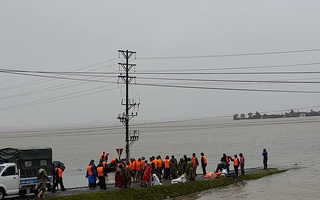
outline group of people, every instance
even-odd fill
[[[138,182],[143,186],[151,186],[156,181],[153,179],[158,179],[158,181],[165,180],[172,180],[184,175],[191,181],[195,180],[197,176],[197,169],[200,164],[203,175],[207,174],[206,168],[208,163],[207,157],[201,152],[201,156],[200,163],[194,152],[189,158],[186,154],[178,160],[177,160],[174,155],[168,155],[163,158],[160,155],[156,156],[151,156],[148,160],[144,157],[139,157],[138,159],[132,158],[128,161],[120,161],[116,158],[112,159],[108,166],[109,167],[114,167],[116,171],[115,174],[115,186],[119,188],[126,188],[130,187],[132,182]],[[87,168],[86,176],[88,179],[90,189],[95,189],[99,185],[102,190],[106,190],[107,164],[109,153],[103,152],[100,156],[100,161],[97,167],[92,159]],[[224,152],[215,171],[216,172],[223,173],[227,175],[230,174],[230,163],[233,162],[234,176],[238,176],[240,167],[240,174],[245,176],[245,158],[243,153],[235,154],[233,157],[229,156]],[[268,156],[265,148],[262,153],[263,157],[264,168],[267,169],[267,162]],[[98,185],[96,182],[97,178],[99,180]]]
[[[235,176],[238,176],[238,171],[240,166],[241,175],[245,175],[245,171],[244,169],[245,163],[245,159],[243,153],[239,153],[239,158],[237,154],[235,154],[233,158],[229,156],[227,156],[224,152],[223,155],[221,159],[219,160],[222,161],[218,164],[215,172],[221,172],[227,174],[229,174],[230,170],[229,168],[231,160],[233,163]],[[265,148],[264,148],[262,153],[264,169],[267,169],[268,167],[268,153]]]
[[[88,178],[89,187],[90,189],[94,189],[98,186],[97,185],[99,186],[101,190],[106,190],[107,170],[107,164],[109,156],[109,155],[108,151],[107,153],[103,152],[100,156],[99,163],[96,167],[95,162],[96,161],[92,160],[90,161],[87,167],[86,176],[86,178]],[[110,164],[109,165],[109,166],[113,164],[114,166],[118,161],[118,159],[112,159]],[[98,185],[97,182],[97,178],[98,180]]]
[[[220,160],[220,162],[217,166],[215,173],[221,172],[225,174],[229,174],[230,172],[229,165],[230,167],[230,162],[233,162],[234,170],[234,175],[237,176],[239,175],[238,172],[240,166],[241,175],[245,175],[245,169],[244,171],[245,162],[245,158],[243,154],[244,153],[239,153],[239,158],[237,154],[234,155],[234,157],[228,156],[227,157],[226,153],[223,153],[223,155]]]
[[[169,155],[165,156],[164,159],[159,155],[157,156],[151,156],[148,161],[145,157],[137,158],[139,159],[132,158],[125,163],[118,163],[115,175],[115,186],[121,188],[126,188],[131,186],[131,182],[139,182],[143,186],[150,186],[156,182],[160,182],[162,179],[169,180],[175,179],[185,173],[189,180],[195,180],[197,173],[197,167],[201,164],[202,169],[204,174],[206,174],[207,159],[203,152],[201,154],[201,162],[200,164],[194,152],[191,157],[184,156],[178,160],[172,154],[169,158]],[[158,181],[154,179],[160,180]]]
[[[45,194],[47,187],[47,182],[51,182],[51,180],[48,175],[47,171],[43,168],[40,168],[38,171],[37,182],[36,189],[36,193],[38,198],[45,198]],[[62,175],[64,169],[60,164],[54,165],[53,163],[53,186],[51,189],[52,193],[54,193],[58,187],[59,184],[61,189],[63,191],[67,190],[64,187]]]

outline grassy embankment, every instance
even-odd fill
[[[252,180],[257,179],[274,174],[285,172],[287,170],[277,170],[273,171],[264,171],[251,174],[243,176],[239,176],[235,178],[215,179],[204,180],[200,180],[192,182],[188,182],[184,184],[171,184],[146,188],[132,188],[120,190],[106,191],[102,191],[91,193],[79,194],[70,196],[56,197],[48,198],[52,200],[56,199],[63,200],[100,200],[109,199],[118,200],[136,199],[146,199],[161,200],[169,197],[171,198],[180,196],[199,192],[210,189],[224,186],[232,184],[236,181],[248,180]]]

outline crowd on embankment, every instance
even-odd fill
[[[202,174],[204,177],[217,178],[221,176],[238,176],[240,167],[240,175],[245,175],[245,158],[243,153],[236,154],[232,157],[224,153],[223,154],[215,171],[207,173],[206,169],[208,161],[207,158],[203,152],[200,153],[200,157],[199,161],[195,152],[189,158],[186,154],[178,160],[176,159],[175,155],[161,157],[161,155],[156,156],[152,156],[147,159],[143,156],[138,158],[139,159],[132,158],[128,161],[115,158],[109,163],[108,162],[109,153],[103,152],[100,156],[97,167],[92,159],[87,167],[86,177],[88,178],[88,184],[90,189],[95,189],[98,185],[102,190],[106,190],[106,181],[108,174],[113,169],[115,173],[115,187],[120,188],[126,188],[130,187],[132,182],[136,182],[142,187],[148,187],[154,185],[160,185],[163,180],[172,180],[181,181],[179,178],[183,177],[189,181],[194,181],[198,175],[196,169],[200,166],[202,170]],[[267,153],[264,148],[263,157],[264,168],[267,168]],[[233,173],[230,172],[230,165],[233,164]]]

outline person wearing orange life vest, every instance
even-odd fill
[[[63,186],[62,174],[63,170],[61,168],[61,164],[58,164],[56,168],[54,169],[55,179],[56,179],[53,185],[52,193],[53,192],[55,192],[55,190],[58,185],[59,183],[60,185],[60,187],[62,191],[65,191],[64,184]]]
[[[132,178],[134,182],[136,181],[135,176],[136,178],[136,162],[135,158],[131,158],[130,161],[129,166],[130,164],[131,174]]]
[[[196,158],[196,153],[193,153],[192,155],[192,159],[191,157],[193,164],[194,171],[193,174],[194,172],[194,177],[198,176],[197,175],[196,171],[198,166],[199,166],[199,163],[197,157]]]
[[[136,173],[135,180],[139,182],[141,181],[142,175],[142,165],[141,158],[137,158],[139,159],[136,161]]]
[[[157,163],[156,165],[155,157],[153,156],[149,158],[152,171],[151,170],[152,174],[153,174],[157,173],[155,172],[157,168]]]
[[[207,159],[203,152],[201,152],[201,166],[203,171],[203,175],[206,175]]]
[[[106,168],[103,167],[103,163],[101,161],[97,167],[97,173],[99,182],[98,185],[99,185],[101,190],[106,190],[106,185],[105,178],[106,172]]]
[[[164,176],[163,178],[167,180],[170,179],[170,173],[171,175],[170,168],[171,168],[170,165],[170,160],[168,155],[167,155],[164,160]]]
[[[158,155],[156,159],[157,159],[157,175],[160,181],[161,181],[161,180],[163,176],[162,169],[163,171],[163,162],[160,155]]]
[[[86,176],[88,178],[89,188],[91,189],[95,189],[96,187],[96,182],[97,174],[96,167],[94,163],[94,159],[93,161],[92,159],[87,167],[87,171]]]
[[[105,159],[105,155],[106,155],[104,151],[101,155],[100,153],[100,161],[104,161]]]
[[[239,161],[239,158],[238,160],[237,155],[234,155],[234,158],[230,158],[231,160],[232,162],[233,160],[234,166],[235,175],[238,176]]]

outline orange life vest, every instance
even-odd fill
[[[145,164],[145,160],[141,160],[141,166],[144,166]]]
[[[100,167],[97,167],[97,173],[99,177],[104,176],[104,169],[101,165]]]
[[[136,171],[141,171],[141,161],[136,161]]]
[[[227,163],[231,162],[230,161],[229,157],[227,155],[226,158]]]
[[[160,159],[157,160],[158,166],[156,167],[161,168],[162,168],[162,160]]]
[[[88,175],[91,176],[93,175],[92,166],[90,164],[87,168]]]
[[[59,171],[57,173],[59,178],[62,178],[62,169],[61,169],[57,167],[56,170],[57,171]]]
[[[164,166],[166,169],[170,168],[170,160],[169,159],[165,159],[164,162]]]
[[[154,165],[154,169],[157,169],[158,167],[157,160],[153,160]]]
[[[203,163],[206,164],[207,164],[207,161],[206,156],[202,156],[203,160]]]
[[[103,167],[106,167],[107,163],[106,161],[103,161]]]
[[[132,170],[136,170],[136,161],[130,161],[130,167]]]
[[[194,168],[197,167],[196,157],[192,157],[193,166]]]
[[[239,166],[239,162],[238,158],[234,158],[233,163],[234,161],[234,166]]]

